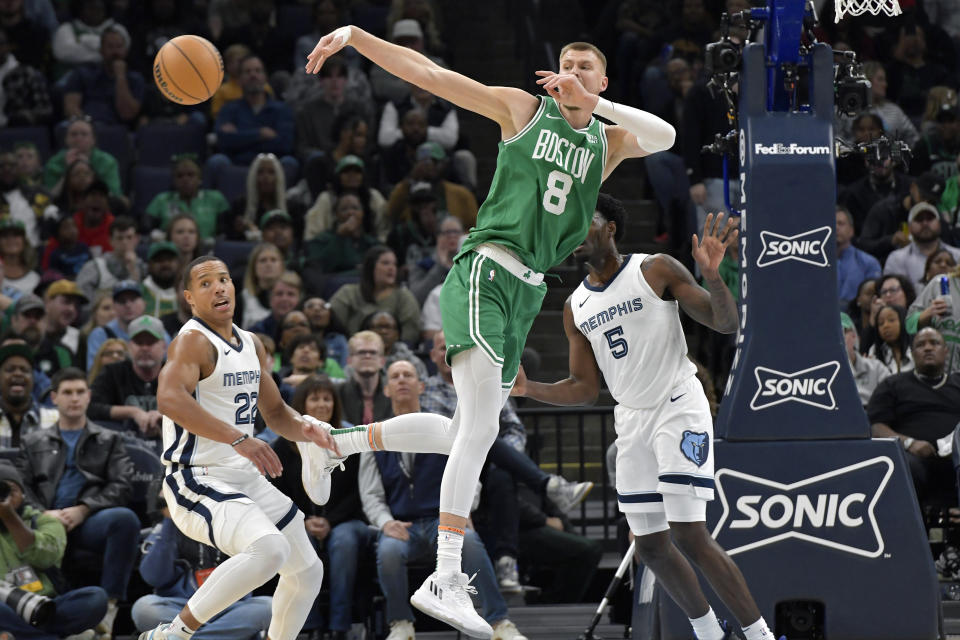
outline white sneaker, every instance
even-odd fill
[[[80,633],[67,636],[62,640],[93,640],[97,637],[97,633],[93,629],[89,629]]]
[[[446,623],[468,636],[489,640],[494,632],[489,624],[481,618],[474,607],[470,594],[477,594],[476,589],[470,585],[476,574],[468,579],[467,574],[459,573],[442,576],[435,571],[426,580],[410,599],[411,604],[422,612]]]
[[[505,619],[496,623],[493,627],[493,635],[492,640],[528,640],[526,636],[522,635],[512,621]]]
[[[415,632],[413,623],[407,620],[395,620],[390,623],[390,632],[385,640],[415,640]]]
[[[180,640],[188,637],[177,633],[171,627],[171,623],[161,623],[156,628],[149,631],[146,631],[140,634],[138,640]]]
[[[302,461],[301,477],[305,491],[312,501],[319,505],[324,505],[328,501],[331,488],[331,472],[338,467],[343,468],[343,457],[334,457],[332,452],[311,442],[297,442],[297,447],[300,453]]]
[[[522,587],[520,583],[516,558],[506,555],[499,558],[495,564],[495,569],[496,575],[501,592],[508,593],[518,593],[522,591]]]
[[[551,475],[546,486],[546,497],[552,501],[560,511],[566,513],[585,499],[594,486],[593,482],[577,482],[569,481],[557,475]]]

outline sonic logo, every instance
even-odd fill
[[[786,236],[767,231],[760,231],[761,249],[757,263],[757,267],[764,267],[790,260],[794,260],[811,265],[825,267],[829,265],[826,253],[829,238],[832,231],[831,227],[825,226],[792,236]]]
[[[893,472],[894,464],[890,457],[880,456],[792,483],[786,484],[729,469],[721,469],[715,474],[716,489],[723,511],[711,535],[732,555],[793,539],[800,540],[868,558],[876,558],[884,552],[884,541],[876,519],[875,510]]]
[[[832,389],[832,385],[840,369],[840,362],[833,361],[792,373],[785,373],[773,369],[757,366],[754,371],[757,384],[757,390],[750,404],[750,409],[759,410],[791,401],[829,410],[836,409],[836,404]]]

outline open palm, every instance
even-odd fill
[[[702,241],[698,237],[696,233],[692,235],[692,256],[704,274],[717,272],[720,263],[725,255],[727,247],[737,240],[738,231],[735,227],[736,223],[733,218],[728,218],[723,225],[724,213],[717,214],[715,219],[713,213],[707,215],[704,226]]]

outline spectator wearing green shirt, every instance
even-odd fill
[[[303,254],[304,265],[317,266],[325,273],[356,273],[366,251],[379,243],[374,235],[372,216],[364,208],[359,198],[353,194],[342,194],[334,206],[335,224],[333,230],[322,232],[304,245]]]
[[[167,230],[171,220],[181,214],[191,214],[196,222],[200,237],[204,239],[213,238],[216,234],[218,216],[230,209],[230,205],[220,191],[212,189],[201,189],[201,168],[193,157],[181,156],[176,159],[173,169],[172,190],[162,192],[154,197],[146,209],[152,227]]]
[[[62,188],[62,182],[67,166],[79,159],[87,159],[97,177],[105,182],[111,195],[123,198],[117,160],[109,153],[96,148],[96,139],[93,127],[90,121],[84,118],[72,119],[68,126],[65,139],[65,147],[50,158],[44,168],[43,179],[44,186],[55,194],[59,194]]]

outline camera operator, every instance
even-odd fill
[[[24,502],[24,483],[19,473],[13,465],[3,459],[0,464],[0,575],[4,576],[0,585],[0,593],[6,593],[6,587],[18,587],[0,601],[0,630],[7,631],[17,638],[28,638],[32,640],[55,640],[91,629],[104,617],[107,609],[107,595],[100,587],[84,587],[58,594],[52,578],[59,578],[58,567],[62,560],[66,545],[66,532],[61,522]],[[52,599],[55,606],[53,617],[40,626],[32,626],[18,611],[28,614],[40,601],[27,602],[30,598]],[[24,598],[21,590],[33,594]]]

